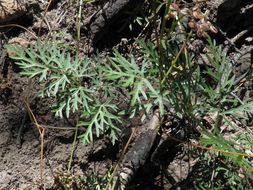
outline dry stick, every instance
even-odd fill
[[[57,18],[56,18],[54,23],[56,24],[54,25],[59,25],[59,24],[62,20],[65,15],[66,15],[67,11],[62,11]],[[50,26],[50,25],[47,20],[46,20],[48,27],[50,30],[47,35],[46,38],[47,40],[51,34],[53,29],[52,28],[54,27]]]
[[[147,126],[147,128],[144,132],[139,135],[135,142],[134,146],[127,152],[122,161],[121,169],[120,169],[118,174],[115,178],[114,181],[113,186],[116,185],[116,187],[111,187],[111,189],[115,189],[122,190],[126,188],[129,184],[138,168],[145,163],[146,160],[149,154],[151,147],[152,147],[156,137],[157,136],[160,123],[160,118],[159,109],[155,110],[153,115]]]
[[[24,27],[20,25],[16,24],[7,24],[5,25],[1,25],[0,28],[13,27],[18,27],[22,29],[23,29],[28,32],[37,39],[38,39],[37,35],[31,31]]]
[[[187,144],[186,143],[191,146],[199,149],[204,150],[211,152],[215,152],[229,155],[240,156],[251,158],[253,158],[253,155],[251,154],[236,152],[234,152],[223,150],[216,148],[211,147],[207,147],[193,143],[189,143],[191,142],[181,140],[172,136],[168,135],[168,137],[174,140],[183,144]],[[253,170],[251,171],[252,173],[253,171]]]
[[[250,31],[248,30],[244,30],[240,32],[231,39],[227,37],[225,32],[224,32],[220,29],[219,29],[221,33],[226,39],[230,44],[228,46],[224,48],[223,52],[225,53],[229,52],[228,51],[231,47],[232,45],[235,49],[235,50],[241,54],[241,51],[237,48],[236,47],[235,43],[244,35]]]
[[[28,100],[24,100],[24,102],[26,106],[29,116],[31,120],[38,130],[40,137],[40,142],[41,140],[40,147],[41,145],[40,156],[40,184],[42,187],[43,181],[43,165],[44,165],[43,161],[44,147],[43,149],[44,145],[44,136],[45,128],[41,127],[38,123],[35,116],[32,111],[28,102],[26,101]]]
[[[122,160],[126,152],[128,147],[134,136],[136,132],[136,128],[133,128],[130,136],[128,139],[128,140],[124,148],[122,153],[121,154],[119,159],[115,167],[114,168],[114,169],[110,178],[106,186],[105,190],[111,190],[109,189],[113,178],[114,177],[119,165],[119,164]]]
[[[72,146],[70,157],[68,165],[68,172],[70,172],[71,167],[73,160],[74,154],[76,147],[76,146],[78,142],[77,143],[78,128],[80,127],[76,126],[75,129],[74,140]]]
[[[193,143],[190,143],[188,141],[184,141],[169,135],[168,137],[174,140],[183,144],[189,143],[189,144],[190,146],[204,150],[220,153],[230,155],[238,156],[242,156],[250,158],[253,158],[253,154],[250,154],[238,152],[234,152],[223,150],[216,148],[211,147],[207,147]]]
[[[123,149],[123,150],[118,161],[117,162],[116,166],[115,166],[111,176],[110,177],[110,178],[106,186],[105,190],[109,190],[112,180],[118,168],[119,164],[122,160],[123,159],[128,147],[132,140],[137,130],[137,128],[135,127],[133,128],[132,129],[132,130],[127,142]],[[142,113],[139,115],[143,116],[144,112],[140,112]]]
[[[41,31],[42,25],[43,21],[44,22],[46,15],[46,14],[48,11],[50,4],[51,6],[52,0],[50,0],[49,3],[48,3],[43,15],[42,19],[40,23],[40,26],[38,32],[38,36],[39,36]]]

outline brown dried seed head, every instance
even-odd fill
[[[209,27],[210,26],[212,25],[210,21],[206,21],[206,23]]]
[[[197,11],[198,10],[199,11],[200,10],[199,6],[195,5],[192,9],[193,11]]]
[[[209,30],[210,26],[210,25],[206,23],[202,23],[200,24],[199,25],[199,29],[203,30],[204,31]]]
[[[202,24],[207,22],[206,18],[204,17],[198,21],[201,23],[202,23]]]
[[[188,25],[191,29],[196,29],[196,23],[192,21],[190,21],[189,20]]]
[[[167,14],[164,16],[164,19],[167,19],[165,20],[169,19],[170,16]]]
[[[180,10],[179,6],[175,3],[172,3],[170,6],[170,10],[175,11],[179,11]]]
[[[203,2],[203,0],[193,0],[194,3],[199,3]]]
[[[207,38],[208,36],[207,32],[204,31],[202,34],[202,37]]]
[[[203,16],[207,18],[210,14],[210,10],[206,10],[204,14],[205,15]]]
[[[193,13],[192,14],[195,19],[199,19],[200,20],[204,18],[204,14],[200,11],[196,10],[198,11],[193,11]]]
[[[173,11],[169,13],[167,19],[173,19],[177,18],[178,15],[176,11]]]
[[[202,29],[198,29],[197,32],[197,36],[199,37],[203,37],[203,35],[204,31]]]
[[[218,33],[218,32],[217,28],[212,25],[210,27],[210,31],[214,33]]]
[[[191,12],[188,8],[184,8],[180,10],[180,13],[184,15],[190,15],[191,13]]]

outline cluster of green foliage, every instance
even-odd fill
[[[243,103],[236,95],[238,90],[235,76],[233,70],[221,48],[209,37],[207,41],[208,57],[208,64],[201,66],[195,63],[195,55],[187,51],[186,45],[193,33],[184,33],[184,42],[179,45],[173,33],[176,29],[179,21],[172,21],[169,25],[167,19],[162,19],[161,28],[157,31],[158,35],[155,42],[149,41],[137,40],[140,49],[141,61],[132,54],[123,56],[115,49],[112,57],[107,57],[105,62],[99,55],[96,59],[84,58],[80,59],[77,55],[72,57],[68,51],[64,51],[52,42],[43,43],[38,41],[35,45],[25,49],[20,46],[8,46],[8,52],[13,52],[12,57],[22,70],[21,74],[33,78],[37,78],[42,87],[40,94],[42,96],[55,97],[56,102],[53,108],[56,116],[69,117],[74,113],[78,114],[80,118],[77,127],[86,127],[86,132],[80,136],[84,143],[93,142],[94,136],[98,137],[102,134],[108,134],[113,144],[117,139],[122,116],[127,115],[131,118],[144,112],[142,119],[149,115],[153,107],[159,107],[161,116],[165,115],[169,108],[173,108],[175,115],[178,119],[187,121],[189,128],[198,126],[202,127],[200,143],[204,146],[211,146],[224,152],[243,153],[235,145],[234,140],[225,140],[220,131],[221,125],[232,125],[230,119],[239,120],[248,116],[244,113],[252,113],[253,101]],[[214,175],[226,174],[222,179],[231,179],[240,167],[247,170],[250,178],[252,169],[250,160],[238,154],[224,154],[222,158],[225,162],[230,163],[232,167],[217,167]],[[152,12],[150,22],[164,9],[164,15],[169,14],[171,1],[160,2]],[[216,122],[209,131],[204,127],[203,118],[208,115],[216,115]],[[125,110],[121,110],[116,100],[126,99],[128,106]],[[207,186],[199,183],[195,187],[213,187],[223,181],[218,180]],[[204,182],[204,178],[196,181]],[[203,167],[207,172],[209,167]]]
[[[121,119],[116,115],[118,108],[112,101],[113,97],[106,99],[102,96],[101,92],[106,93],[105,85],[102,85],[103,77],[101,74],[101,67],[94,67],[88,59],[81,60],[76,56],[75,58],[71,58],[70,53],[63,52],[52,43],[42,44],[39,42],[35,46],[25,49],[20,46],[8,46],[10,52],[15,52],[15,56],[12,57],[23,70],[21,74],[31,77],[38,77],[39,83],[42,83],[43,87],[40,93],[41,96],[55,97],[57,101],[55,105],[53,105],[53,110],[57,116],[63,117],[64,116],[69,117],[71,113],[81,112],[79,126],[84,126],[88,128],[85,134],[81,136],[85,144],[93,140],[93,129],[96,128],[96,134],[98,137],[101,133],[108,132],[113,144],[117,138],[116,134],[119,129],[115,126]]]
[[[85,175],[69,175],[71,174],[60,172],[62,173],[57,174],[56,178],[57,178],[56,182],[54,185],[54,189],[62,189],[67,190],[80,189],[99,190],[104,190],[110,178],[112,172],[111,169],[108,169],[106,173],[102,176],[101,175],[99,172],[95,171],[92,172]]]

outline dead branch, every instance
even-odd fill
[[[159,116],[159,110],[156,110],[153,115],[150,121],[147,125],[147,129],[138,136],[132,146],[127,153],[124,158],[121,164],[120,165],[120,169],[118,170],[118,174],[115,176],[114,181],[115,187],[111,189],[120,190],[126,189],[126,188],[133,178],[133,177],[140,167],[144,165],[145,162],[149,155],[151,149],[158,133],[160,117]]]
[[[89,17],[84,21],[84,25],[87,27],[91,34],[94,42],[95,42],[102,38],[102,37],[105,33],[105,28],[109,27],[119,16],[121,12],[127,8],[127,9],[131,10],[131,7],[135,7],[140,6],[142,1],[144,0],[109,0],[100,10]]]

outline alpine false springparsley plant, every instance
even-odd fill
[[[116,105],[112,103],[112,98],[105,100],[100,96],[99,91],[101,84],[97,83],[96,77],[100,77],[99,67],[94,67],[88,59],[81,60],[76,56],[72,57],[70,53],[60,50],[56,45],[49,43],[43,44],[38,41],[35,45],[28,48],[24,48],[17,45],[7,45],[8,52],[12,52],[13,57],[11,57],[22,70],[21,74],[30,78],[37,78],[42,87],[40,94],[42,96],[55,97],[57,102],[53,106],[53,110],[57,116],[63,117],[64,116],[69,117],[73,113],[80,111],[81,113],[81,118],[78,127],[87,127],[85,134],[81,135],[82,141],[87,144],[93,140],[94,130],[97,137],[104,133],[108,133],[112,143],[115,143],[119,130],[116,124],[120,123],[121,121],[117,115],[118,109]],[[81,120],[85,118],[85,122]]]

